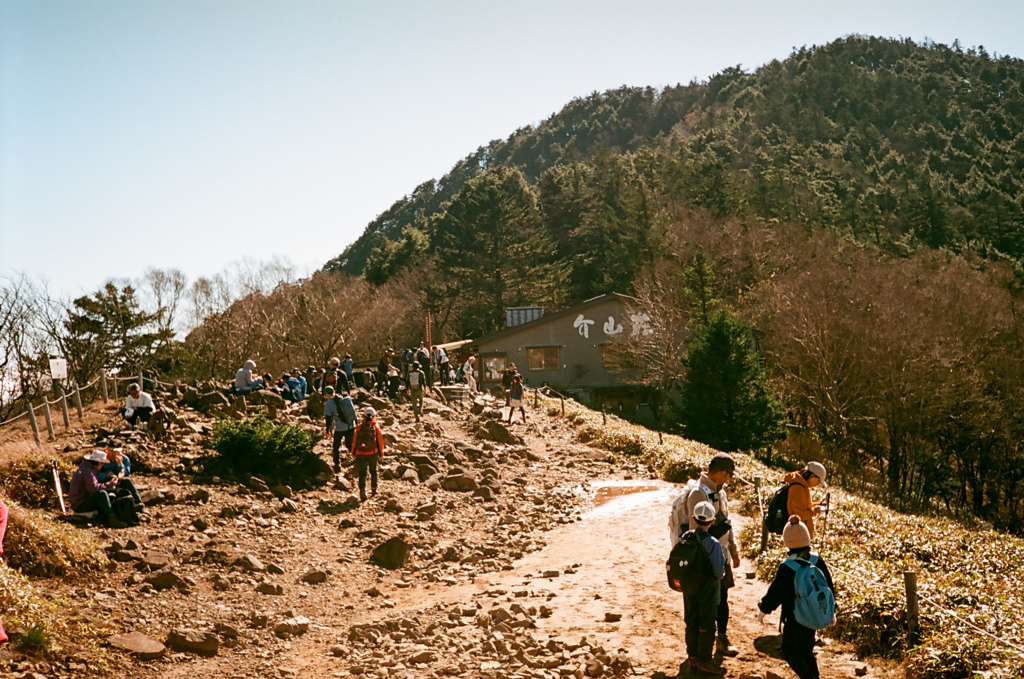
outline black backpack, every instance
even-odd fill
[[[789,490],[792,484],[787,484],[779,489],[773,496],[768,505],[765,518],[765,524],[769,532],[776,534],[781,535],[785,526],[789,519],[788,504],[788,498]]]
[[[717,580],[710,558],[696,531],[691,530],[686,532],[672,549],[666,567],[669,587],[673,590],[687,594],[694,594],[707,585]]]
[[[122,521],[130,526],[136,526],[140,525],[141,521],[135,506],[135,501],[127,489],[118,489],[116,496],[112,504],[112,509],[115,516]]]

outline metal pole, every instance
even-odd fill
[[[907,605],[907,615],[908,629],[911,634],[916,634],[919,630],[919,614],[916,572],[912,571],[905,571],[904,576]]]
[[[41,441],[40,434],[33,407],[30,400],[26,399],[27,407],[27,411],[31,427],[37,447],[41,447]]]
[[[107,370],[103,369],[100,372],[101,389],[102,397],[104,404],[109,403],[106,371]]]
[[[54,428],[49,407],[49,402],[44,398],[43,408],[44,410],[44,415],[48,433],[49,440],[55,440]]]
[[[84,415],[82,403],[80,393],[80,388],[76,383],[76,388],[74,394],[74,401],[79,419],[79,420],[83,419]]]
[[[112,378],[113,392],[113,397],[115,401],[118,400],[118,391],[117,386],[118,380],[116,375]]]
[[[138,381],[138,384],[140,391],[144,391],[144,381],[143,372],[140,370]]]
[[[69,410],[67,402],[67,396],[62,391],[60,401],[62,411],[64,427],[66,429],[70,428],[70,421]]]

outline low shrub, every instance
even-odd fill
[[[297,485],[319,474],[326,466],[320,458],[312,452],[316,442],[314,435],[297,425],[277,425],[263,415],[247,420],[221,419],[216,425],[208,445],[218,453],[217,457],[206,461],[205,466],[208,473],[220,472],[226,475],[250,474],[258,476],[269,483],[288,483]]]
[[[4,544],[4,553],[9,565],[32,577],[59,577],[76,579],[102,570],[109,564],[99,545],[89,533],[57,521],[41,511],[24,508],[16,503],[10,503],[9,508],[8,528]]]

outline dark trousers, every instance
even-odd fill
[[[112,516],[112,506],[110,493],[109,495],[107,491],[101,490],[85,498],[78,506],[71,508],[77,513],[83,513],[97,511],[107,520]]]
[[[794,620],[788,620],[783,623],[782,646],[783,657],[800,679],[819,679],[819,673],[813,650],[815,638],[815,631],[800,624]]]
[[[152,408],[146,406],[142,406],[135,409],[130,417],[125,415],[125,418],[129,424],[134,425],[140,420],[143,422],[149,422],[153,412]],[[125,412],[122,409],[122,414]]]
[[[688,657],[695,658],[704,661],[712,661],[715,639],[716,619],[720,595],[720,585],[717,581],[712,585],[708,585],[695,594],[684,594],[685,643]]]
[[[727,636],[727,628],[729,619],[728,592],[734,582],[732,570],[730,563],[726,563],[726,574],[722,581],[720,597],[717,613],[717,633],[723,636]]]
[[[450,364],[447,362],[439,364],[440,379],[442,386],[450,386]]]
[[[336,430],[333,435],[332,449],[333,463],[335,467],[340,467],[340,454],[339,450],[342,439],[345,443],[345,451],[351,450],[354,433],[354,429],[350,427],[347,431],[340,432]]]
[[[378,476],[377,472],[378,462],[378,456],[375,452],[374,454],[361,454],[355,455],[356,465],[358,473],[358,486],[361,493],[365,493],[367,472],[369,471],[371,482],[371,489],[375,491],[378,485]]]
[[[137,505],[142,504],[141,497],[131,478],[124,478],[117,485],[116,489],[122,489],[127,490]],[[117,494],[117,490],[115,490],[115,494]]]

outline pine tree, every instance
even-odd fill
[[[694,335],[686,361],[686,375],[681,386],[681,402],[678,407],[680,421],[686,436],[724,451],[755,450],[764,448],[785,437],[784,414],[781,403],[768,386],[766,370],[760,365],[754,352],[751,332],[743,323],[730,318],[725,310],[716,313],[707,325]]]

